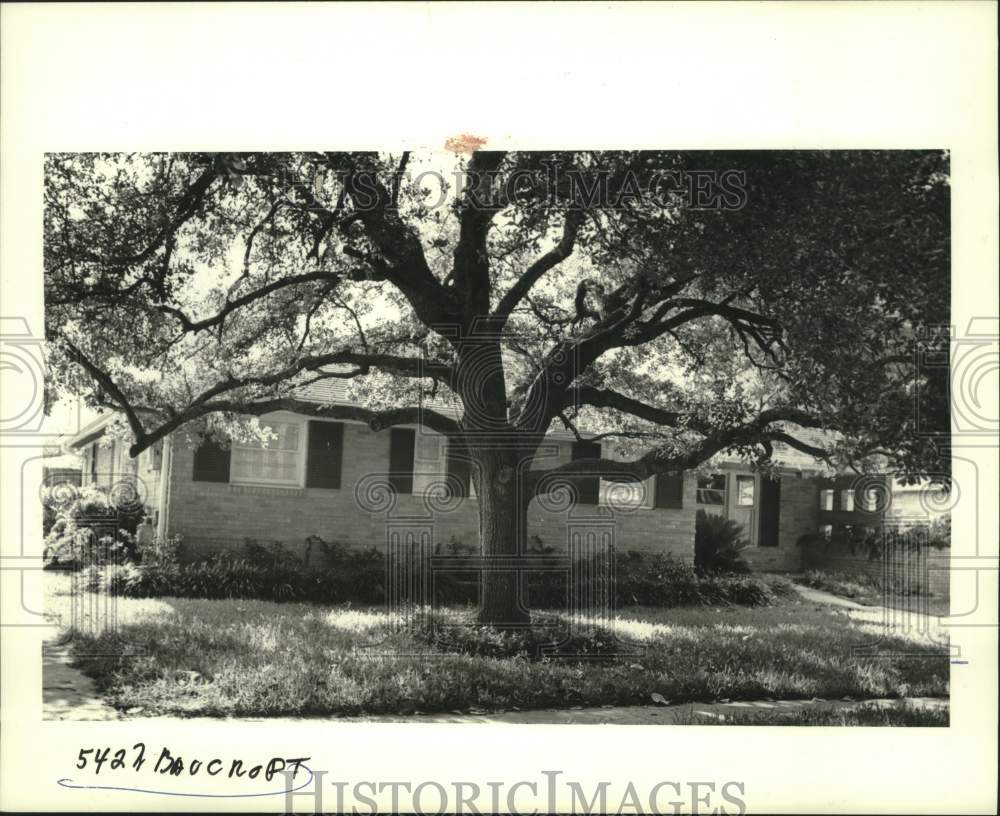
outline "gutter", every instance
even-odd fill
[[[169,485],[171,479],[172,463],[172,435],[167,435],[163,441],[163,446],[159,487],[158,508],[158,515],[156,533],[157,539],[162,542],[166,537],[168,511],[170,494]]]

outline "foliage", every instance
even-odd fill
[[[141,507],[121,507],[112,500],[105,489],[93,485],[75,489],[70,498],[57,503],[52,492],[43,498],[56,514],[45,540],[43,559],[46,568],[78,569],[85,565],[115,563],[135,557],[135,530],[144,513]]]
[[[672,702],[731,700],[947,696],[949,684],[949,659],[946,645],[921,641],[914,655],[917,632],[883,633],[878,655],[860,655],[856,647],[871,637],[870,625],[845,613],[796,602],[754,609],[693,607],[665,610],[630,607],[610,621],[595,620],[575,630],[589,645],[615,638],[620,656],[598,660],[560,657],[496,656],[511,651],[496,639],[514,640],[508,633],[478,632],[470,609],[438,609],[438,621],[467,629],[436,646],[420,635],[419,616],[392,616],[381,607],[329,606],[244,600],[140,600],[120,598],[116,628],[103,634],[83,621],[69,642],[74,657],[108,702],[123,710],[142,706],[142,715],[317,716],[558,708],[607,705],[649,705],[654,693]],[[48,599],[47,610],[58,613],[67,595]],[[537,622],[551,622],[547,612]]]
[[[477,153],[471,158],[420,156],[402,158],[376,154],[47,154],[45,179],[45,281],[53,392],[79,387],[89,402],[119,410],[141,403],[163,413],[131,416],[133,441],[143,448],[157,428],[208,417],[232,425],[237,408],[291,395],[301,373],[323,362],[356,366],[355,392],[369,408],[406,403],[409,355],[428,354],[425,372],[465,404],[470,419],[487,418],[478,379],[446,376],[452,364],[478,366],[483,351],[463,347],[445,328],[477,326],[493,308],[509,393],[489,413],[510,407],[514,429],[522,407],[547,424],[562,411],[553,364],[561,352],[580,352],[560,389],[583,384],[576,397],[588,422],[619,430],[644,428],[660,436],[663,464],[712,455],[696,443],[716,430],[724,442],[764,456],[775,425],[757,420],[762,399],[769,409],[793,408],[844,434],[836,454],[849,459],[875,447],[893,452],[905,473],[948,469],[930,434],[917,434],[915,415],[936,421],[947,402],[946,372],[912,370],[913,346],[931,328],[948,323],[950,157],[941,151],[665,152]],[[737,196],[702,207],[683,191],[656,196],[665,173],[688,179],[698,173],[735,173]],[[572,324],[574,291],[585,276],[598,277],[618,311],[586,325]],[[467,184],[439,196],[413,180],[422,169],[464,173]],[[554,400],[528,405],[531,385],[541,373]],[[606,185],[606,194],[585,201],[573,179]],[[606,391],[653,403],[654,411],[636,410]],[[103,388],[95,372],[107,373],[117,389]],[[629,184],[643,193],[620,206]],[[559,163],[562,184],[551,184],[553,161]],[[86,318],[94,307],[108,315],[101,322]],[[491,173],[495,186],[476,186]],[[545,254],[561,240],[560,255]],[[518,180],[517,196],[505,184]]]
[[[48,381],[53,398],[68,391],[123,415],[133,456],[174,430],[247,436],[255,418],[280,409],[369,422],[378,427],[418,423],[454,438],[471,452],[484,490],[504,499],[479,505],[502,518],[482,525],[484,553],[501,555],[534,493],[557,483],[518,466],[559,422],[618,435],[626,458],[589,458],[551,467],[552,477],[579,471],[633,481],[693,467],[727,450],[764,463],[780,457],[779,444],[837,464],[866,463],[875,451],[884,452],[902,476],[947,479],[949,458],[929,429],[947,429],[947,370],[914,367],[914,348],[931,328],[949,324],[949,154],[939,151],[703,151],[519,153],[476,151],[471,157],[335,153],[46,154],[44,248]],[[299,399],[304,378],[348,378],[354,403],[318,405]],[[505,582],[484,582],[490,615],[520,615]],[[463,182],[441,192],[418,181],[428,168]],[[458,420],[413,397],[424,389],[455,405]],[[577,303],[598,278],[604,290],[599,302],[581,310]],[[517,472],[517,490],[503,488],[499,474]],[[803,436],[803,429],[837,431],[819,441]]]
[[[894,605],[895,601],[910,595],[922,595],[929,594],[926,586],[911,576],[904,578],[889,574],[827,570],[809,569],[801,576],[795,578],[796,583],[825,591],[843,597],[850,598],[869,605]]]
[[[946,549],[951,547],[951,514],[945,514],[932,520],[928,523],[916,525],[910,530],[926,541],[933,549]]]
[[[427,573],[428,564],[421,564],[415,556],[399,558],[390,564],[377,548],[359,548],[315,538],[324,556],[321,565],[306,568],[301,559],[278,542],[263,545],[249,539],[240,551],[216,553],[208,559],[187,563],[178,562],[179,541],[155,543],[143,552],[141,563],[125,572],[94,573],[93,588],[112,588],[128,597],[242,598],[280,601],[386,603],[386,575],[394,575],[394,600],[400,603],[426,602],[426,597],[410,594]],[[576,582],[567,580],[565,559],[536,540],[534,570],[528,574],[528,602],[536,609],[616,609],[635,604],[663,607],[694,605],[766,605],[775,603],[781,595],[780,586],[759,576],[701,574],[666,554],[648,554],[632,551],[615,554],[613,575],[605,559],[597,557],[575,566]],[[479,597],[479,573],[458,555],[447,556],[433,576],[433,604],[475,604]]]
[[[183,545],[181,536],[175,535],[162,538],[154,536],[145,543],[137,540],[136,549],[137,560],[143,565],[147,567],[168,566],[178,564],[180,559]]]
[[[440,651],[494,658],[516,658],[532,660],[609,658],[620,653],[622,643],[611,633],[599,626],[570,626],[556,615],[534,615],[531,626],[515,629],[500,629],[487,625],[470,625],[464,622],[456,623],[453,616],[437,614],[429,617],[425,626],[414,633],[415,639]]]
[[[744,537],[743,526],[721,515],[698,510],[696,517],[695,540],[695,568],[702,572],[725,572],[746,573],[750,572],[749,566],[738,552],[749,544]]]

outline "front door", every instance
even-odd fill
[[[757,544],[757,478],[753,473],[749,472],[730,472],[729,477],[728,503],[727,513],[728,517],[743,527],[744,535],[749,544],[753,546]]]

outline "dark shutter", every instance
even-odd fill
[[[576,486],[578,495],[578,503],[586,505],[597,505],[599,501],[600,485],[600,476],[579,475],[573,478]],[[572,460],[601,458],[601,443],[589,442],[574,442],[572,448]]]
[[[456,495],[463,498],[469,496],[469,491],[471,472],[470,462],[460,446],[454,444],[449,440],[447,444],[447,453],[446,464],[447,482]]]
[[[759,546],[778,546],[779,542],[780,502],[780,480],[764,476],[761,480],[760,511],[760,531]]]
[[[231,450],[223,447],[211,437],[205,437],[195,452],[193,481],[229,482],[230,474]]]
[[[308,449],[306,471],[306,488],[340,489],[341,485],[343,442],[343,422],[308,421]]]
[[[391,428],[390,433],[390,473],[389,482],[395,492],[399,494],[411,494],[413,490],[413,479],[415,436],[415,430],[404,428]]]
[[[679,509],[683,507],[684,480],[682,476],[674,476],[666,474],[658,474],[655,478],[655,507],[664,508]]]

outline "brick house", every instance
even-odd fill
[[[102,439],[111,415],[101,416],[67,441],[66,450],[82,455],[83,484],[111,485],[125,478],[138,483],[142,502],[159,535],[181,535],[188,559],[240,546],[249,538],[262,543],[277,541],[308,558],[310,536],[353,545],[382,547],[391,541],[423,542],[428,547],[455,539],[473,544],[479,539],[476,499],[467,464],[449,455],[447,439],[424,428],[397,427],[375,432],[362,422],[324,420],[281,411],[263,418],[278,436],[267,447],[234,443],[227,449],[175,433],[131,460],[123,444]],[[783,467],[778,478],[765,477],[737,458],[724,462],[712,474],[651,478],[641,486],[615,485],[598,480],[578,483],[578,501],[554,494],[530,502],[528,534],[562,551],[583,541],[613,543],[620,549],[668,553],[687,562],[693,561],[695,514],[700,509],[728,516],[743,525],[750,546],[744,554],[755,570],[795,571],[801,567],[800,536],[820,531],[829,521],[824,503],[831,492],[847,502],[847,486],[838,492],[820,478],[817,463],[805,455],[776,444]],[[545,468],[599,454],[600,442],[581,442],[568,432],[551,433],[535,458]],[[326,404],[346,401],[342,382],[326,382],[315,384],[297,396]],[[883,509],[852,507],[852,513],[877,521]]]

